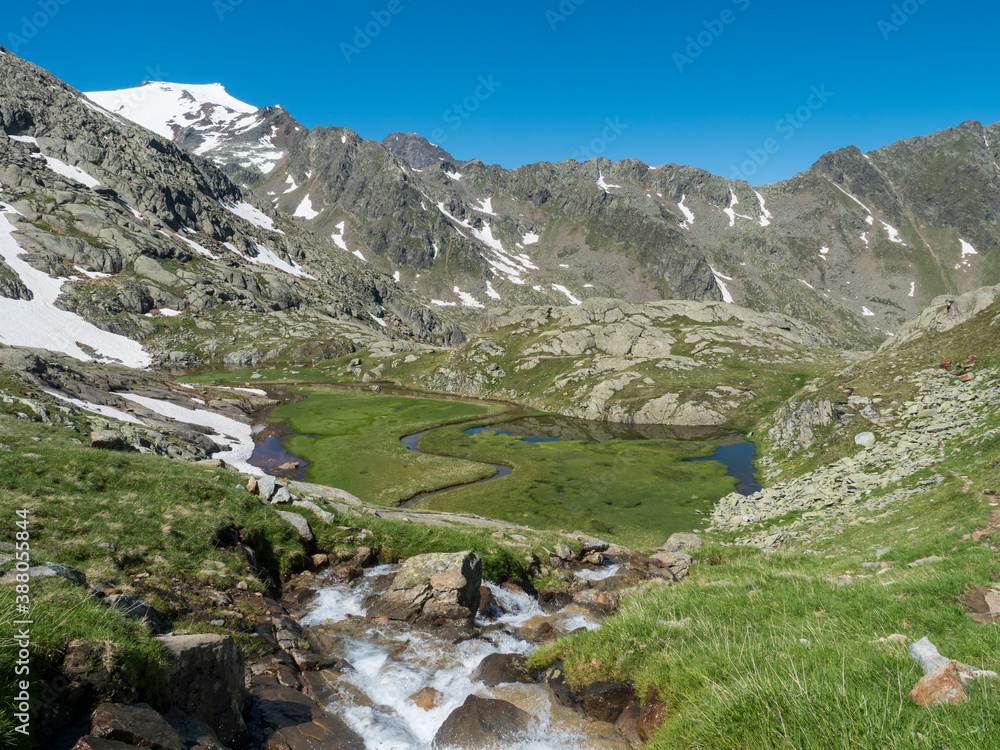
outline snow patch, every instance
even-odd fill
[[[387,327],[387,323],[381,318],[369,312],[368,315],[378,324],[383,327]]]
[[[865,306],[864,308],[863,306],[863,316],[866,317],[874,317],[875,313]]]
[[[477,300],[470,294],[466,292],[462,292],[458,286],[453,287],[453,291],[459,298],[463,307],[478,308],[482,308],[485,306]]]
[[[462,175],[456,172],[445,171],[444,174],[451,179],[457,181],[461,179]]]
[[[479,206],[471,206],[473,210],[494,216],[497,216],[492,207],[492,198],[481,199]]]
[[[620,189],[622,186],[607,183],[601,172],[599,172],[599,178],[596,183],[598,187],[599,187],[607,193],[610,193],[610,189]]]
[[[303,218],[310,220],[314,219],[320,215],[319,211],[314,210],[310,195],[307,194],[294,213],[293,216]]]
[[[315,277],[305,272],[290,259],[286,261],[262,244],[256,243],[258,254],[255,258],[250,258],[251,261],[256,263],[274,267],[293,276],[315,280]]]
[[[564,294],[572,305],[581,305],[582,301],[574,296],[566,287],[558,284],[551,284],[552,289],[561,293]]]
[[[979,254],[972,245],[963,239],[960,239],[961,247],[961,256],[962,260],[955,266],[955,270],[966,270],[971,267],[971,257]]]
[[[916,282],[911,282],[911,288],[908,296],[911,297],[911,298],[915,296],[915,290]]]
[[[486,290],[487,296],[493,299],[497,300],[501,300],[501,296],[495,289],[490,281],[486,281]]]
[[[273,219],[265,214],[254,206],[244,201],[236,203],[219,203],[222,207],[259,228],[279,234],[284,234],[284,232],[275,228]]]
[[[342,221],[335,227],[340,231],[330,236],[336,245],[347,252],[351,252],[348,247],[344,238],[346,221]],[[359,250],[354,250],[353,254],[363,261],[367,262],[364,256]]]
[[[125,337],[104,331],[75,314],[56,308],[55,303],[66,280],[54,278],[34,268],[20,257],[24,252],[18,245],[11,234],[16,230],[4,214],[0,214],[0,256],[33,295],[31,300],[16,300],[0,297],[0,342],[12,346],[35,347],[60,352],[83,361],[106,359],[119,361],[130,368],[146,368],[152,364],[152,360],[139,343]],[[94,351],[97,355],[92,356],[85,348]]]
[[[95,404],[71,397],[63,393],[48,389],[42,388],[41,390],[53,397],[74,405],[80,408],[94,413],[103,416],[116,419],[131,424],[144,424],[133,415],[127,413],[113,407]]]
[[[882,220],[882,224],[888,234],[889,240],[895,244],[906,246],[906,243],[900,238],[898,230]]]
[[[695,215],[689,208],[685,206],[686,195],[682,194],[682,199],[677,205],[687,220],[679,225],[683,229],[689,229],[693,224],[695,220]]]
[[[804,284],[811,289],[816,289],[810,283],[802,279],[798,279],[800,282]]]
[[[770,221],[773,217],[769,210],[766,209],[765,204],[765,200],[759,192],[755,190],[755,194],[759,201],[761,214],[759,220],[761,226],[766,227],[770,225]]]
[[[529,232],[522,237],[522,243],[526,246],[530,245],[535,244],[539,241],[540,237],[537,233]]]
[[[725,281],[733,281],[733,279],[720,273],[710,266],[710,269],[714,275],[723,297],[723,302],[731,304],[734,303],[734,299],[726,286]]]
[[[290,186],[285,190],[283,194],[287,194],[292,192],[298,189],[298,185],[297,185],[293,176],[288,174],[286,184]]]
[[[263,474],[262,470],[247,463],[255,448],[251,432],[251,426],[214,412],[189,409],[164,400],[123,393],[122,397],[140,405],[164,417],[188,424],[192,424],[210,428],[217,434],[212,436],[215,442],[223,444],[227,450],[211,455],[214,458],[222,460],[240,472],[259,476]]]

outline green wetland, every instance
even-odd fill
[[[699,527],[715,501],[739,485],[742,492],[756,489],[750,464],[754,446],[732,431],[712,429],[671,429],[660,426],[613,425],[546,415],[528,415],[503,404],[398,394],[381,394],[316,386],[293,389],[294,398],[270,411],[266,419],[281,437],[282,459],[302,461],[301,478],[346,490],[365,501],[390,507],[406,504],[420,509],[478,514],[541,529],[580,529],[634,547],[656,547],[671,533]],[[258,457],[262,465],[273,466],[274,436]]]

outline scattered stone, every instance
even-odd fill
[[[269,503],[277,491],[278,487],[277,481],[273,476],[265,475],[257,479],[257,492],[262,501]]]
[[[277,511],[278,515],[294,527],[299,535],[300,539],[307,548],[311,546],[315,543],[315,538],[311,529],[306,519],[302,516],[295,513],[284,511]]]
[[[668,553],[699,549],[703,546],[703,540],[697,534],[686,532],[679,532],[671,535],[666,542],[660,549],[661,550]]]
[[[856,444],[865,448],[871,448],[875,446],[876,442],[876,436],[871,432],[866,431],[859,434],[855,437],[855,442]]]
[[[122,434],[116,431],[108,430],[99,430],[91,433],[90,438],[90,447],[95,449],[121,452],[127,451],[131,448]]]
[[[932,563],[940,562],[944,560],[944,558],[939,556],[930,556],[932,557],[923,558],[912,562],[908,564],[908,567],[912,568]]]

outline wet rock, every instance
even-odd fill
[[[429,711],[441,705],[444,701],[445,697],[441,692],[434,688],[430,687],[425,687],[408,697],[408,700],[418,707],[426,711]]]
[[[636,700],[634,685],[630,682],[594,682],[587,686],[584,692],[583,701],[586,714],[589,720],[615,723],[629,704]]]
[[[394,578],[389,590],[379,596],[366,615],[370,619],[384,618],[409,622],[426,622],[446,625],[450,623],[471,626],[475,613],[479,610],[482,563],[481,558],[470,551],[449,554],[439,553],[416,556],[404,562]]]
[[[167,690],[172,702],[173,710],[196,716],[206,723],[224,744],[233,744],[246,734],[246,727],[241,714],[245,694],[244,677],[244,657],[237,643],[229,636],[203,634],[203,635],[169,636],[158,639],[167,652],[166,678]]]
[[[474,750],[485,750],[513,741],[518,733],[526,729],[530,720],[528,713],[505,701],[481,698],[471,694],[462,706],[453,711],[435,735],[434,744],[440,747],[454,746]]]
[[[608,616],[617,612],[619,605],[619,597],[615,592],[595,589],[587,589],[575,592],[572,601],[585,607],[603,616]]]
[[[628,742],[631,747],[638,748],[642,746],[643,742],[638,731],[638,727],[640,712],[640,705],[637,700],[633,700],[626,707],[618,719],[615,725],[617,730]]]
[[[349,583],[359,578],[363,575],[361,570],[354,565],[345,565],[335,568],[330,577],[334,583],[343,584]]]
[[[520,639],[536,643],[546,643],[556,640],[561,634],[552,624],[548,616],[542,615],[537,615],[527,620],[514,630],[515,635]]]
[[[316,701],[297,690],[279,685],[271,678],[262,677],[254,679],[251,689],[253,700],[252,711],[255,721],[269,736],[265,747],[269,750],[311,750],[317,748],[336,748],[340,750],[365,750],[364,739],[339,718],[326,713]]]
[[[91,721],[91,736],[155,750],[184,750],[175,731],[162,716],[147,705],[141,704],[132,706],[120,704],[102,704],[94,711]]]
[[[642,742],[648,742],[663,723],[667,715],[668,704],[662,700],[656,688],[650,688],[640,708],[638,723],[638,733]]]
[[[473,672],[471,678],[473,682],[480,682],[489,687],[507,683],[530,683],[534,682],[527,670],[527,658],[520,654],[497,654],[491,654],[484,658]]]
[[[136,745],[110,740],[99,738],[92,735],[88,735],[84,737],[81,737],[73,747],[72,750],[135,750]]]

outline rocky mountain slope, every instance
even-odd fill
[[[199,360],[247,362],[297,351],[297,356],[328,355],[395,338],[453,344],[464,339],[458,328],[440,319],[394,280],[272,210],[211,163],[97,105],[46,72],[4,51],[0,56],[0,301],[5,320],[0,343],[46,348],[75,356],[144,366],[153,361],[193,362]]]
[[[174,124],[175,141],[205,153],[304,226],[430,298],[432,306],[474,327],[483,307],[558,304],[599,296],[646,302],[660,299],[731,300],[757,310],[780,311],[819,326],[840,341],[859,346],[879,342],[938,295],[969,291],[1000,278],[996,217],[1000,204],[1000,126],[970,122],[926,137],[905,140],[863,155],[855,146],[828,154],[791,180],[759,187],[680,165],[651,166],[635,160],[541,163],[508,170],[474,161],[460,163],[416,134],[391,134],[379,145],[343,128],[317,128],[307,133],[280,109],[241,114],[238,106],[203,106],[192,93],[183,129]],[[254,164],[250,151],[261,134],[280,159]],[[253,125],[244,135],[234,123]]]

